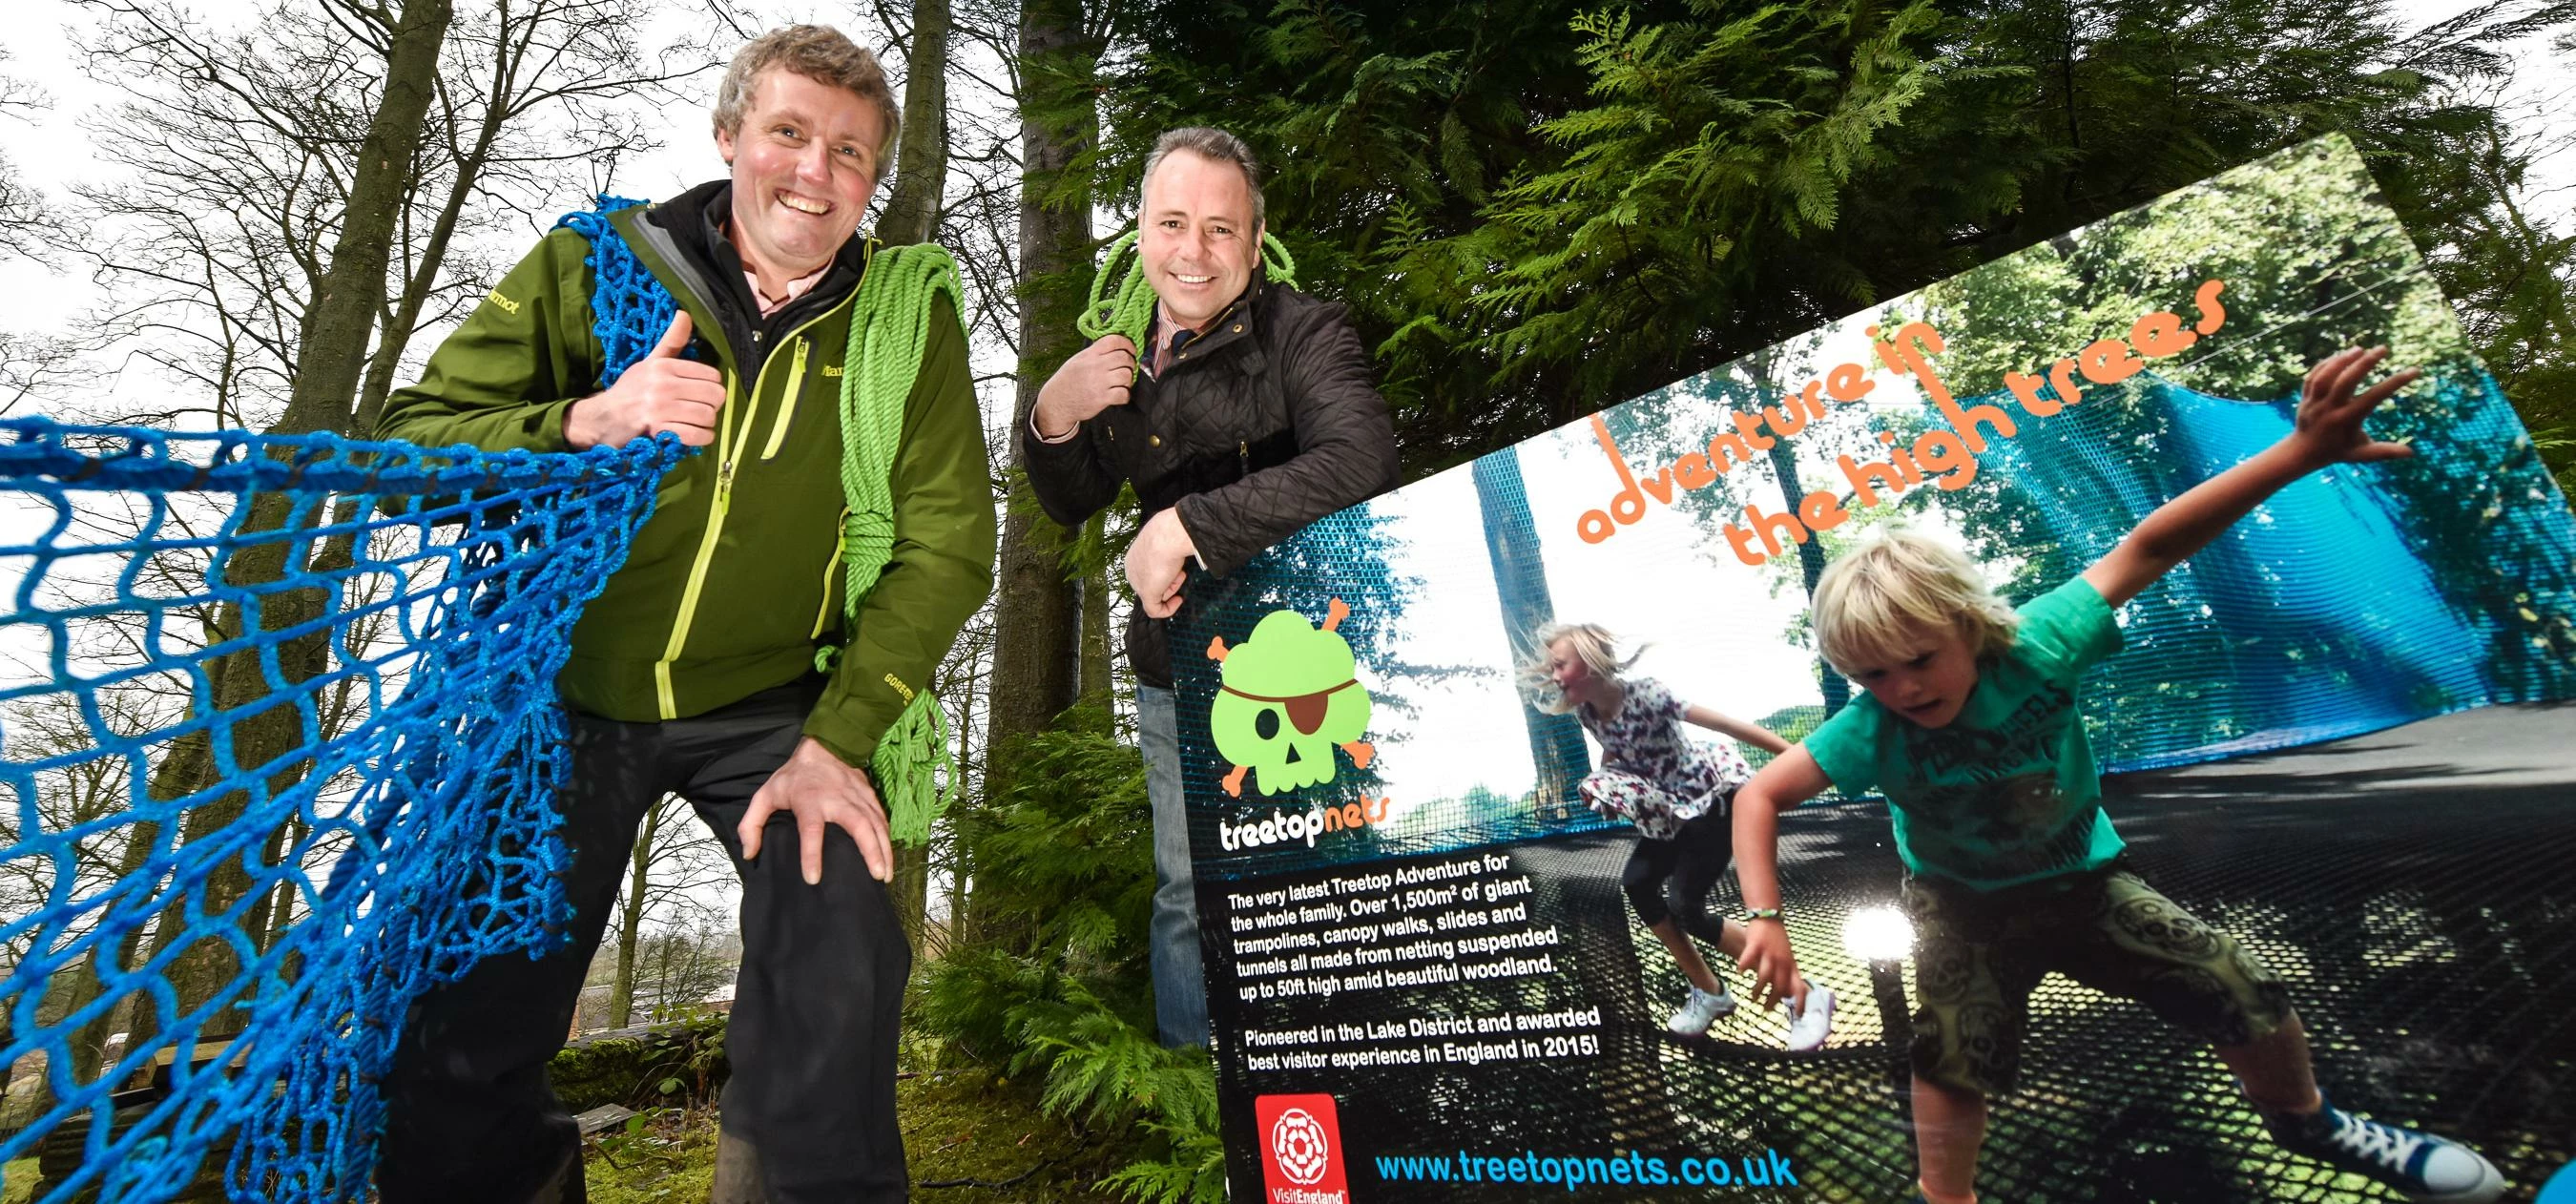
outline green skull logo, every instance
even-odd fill
[[[1334,598],[1321,629],[1293,610],[1276,611],[1262,618],[1245,642],[1229,650],[1220,637],[1211,641],[1207,655],[1222,662],[1221,687],[1210,713],[1210,729],[1219,752],[1234,768],[1222,781],[1228,794],[1239,797],[1246,772],[1253,771],[1257,788],[1266,796],[1333,781],[1337,773],[1335,746],[1349,753],[1356,768],[1365,768],[1373,756],[1373,746],[1360,740],[1371,716],[1371,696],[1355,679],[1355,656],[1335,629],[1351,608]]]

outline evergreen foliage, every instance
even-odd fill
[[[1014,772],[986,806],[953,815],[975,875],[974,888],[1000,933],[951,954],[928,968],[916,1020],[964,1056],[1041,1085],[1040,1106],[1133,1151],[1127,1166],[1100,1186],[1129,1198],[1162,1202],[1224,1199],[1213,1067],[1204,1050],[1165,1051],[1155,1041],[1146,949],[1153,887],[1152,836],[1141,755],[1096,704],[1067,710],[1054,728],[1029,739],[1013,762]]]
[[[1376,351],[1411,470],[1442,468],[2331,130],[2352,136],[2491,368],[2567,480],[2576,449],[2576,379],[2554,350],[2576,335],[2576,237],[2554,235],[2516,207],[2530,153],[2492,103],[2513,40],[2576,20],[2576,3],[2498,0],[2411,34],[2377,0],[2121,0],[2069,5],[1863,0],[1793,6],[1714,0],[1585,8],[1538,2],[1364,11],[1304,0],[1264,8],[1160,1],[1139,11],[1140,52],[1106,92],[1112,126],[1101,175],[1114,192],[1157,131],[1182,122],[1218,123],[1245,135],[1271,164],[1270,226],[1293,246],[1311,287],[1349,303]]]

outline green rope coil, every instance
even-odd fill
[[[1142,350],[1157,299],[1135,248],[1139,233],[1131,230],[1108,245],[1093,280],[1087,304],[1075,323],[1083,339],[1094,340],[1113,333],[1126,336],[1132,344]],[[1295,262],[1285,246],[1275,237],[1264,232],[1262,246],[1263,267],[1269,279],[1295,288]]]
[[[893,464],[900,444],[905,408],[926,351],[939,295],[947,295],[963,342],[962,293],[955,261],[941,246],[921,244],[876,250],[864,275],[854,304],[841,388],[845,514],[842,539],[846,575],[845,613],[852,621],[891,557],[894,540]],[[879,740],[870,767],[895,840],[917,845],[927,841],[932,823],[953,798],[963,775],[951,755],[943,708],[926,686],[911,692],[907,705]],[[941,787],[938,770],[947,769],[947,787]]]

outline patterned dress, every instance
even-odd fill
[[[1705,813],[1753,776],[1750,766],[1731,745],[1695,743],[1684,734],[1686,705],[1654,678],[1622,682],[1625,697],[1617,715],[1605,722],[1588,702],[1579,709],[1579,719],[1603,747],[1603,766],[1584,778],[1578,789],[1589,805],[1603,813],[1631,820],[1646,838],[1671,840],[1686,822]]]

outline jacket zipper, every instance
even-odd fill
[[[799,402],[807,364],[809,341],[799,336],[796,341],[792,357],[791,372],[783,407],[775,420],[765,447],[760,458],[765,461],[774,458],[779,449]]]
[[[815,623],[808,639],[820,639],[827,625],[831,614],[831,605],[835,575],[840,568],[843,551],[841,533],[847,530],[847,519],[852,511],[845,505],[835,526],[836,536],[832,553],[823,572],[822,598]]]
[[[686,584],[663,657],[655,663],[654,672],[659,713],[662,720],[678,719],[671,667],[682,653],[727,514],[739,451],[747,446],[770,360],[765,358],[760,372],[755,376],[750,402],[737,423],[720,423],[720,466],[706,530]],[[803,332],[856,299],[855,287],[849,297],[790,332],[800,340],[793,367],[801,375],[803,360]],[[738,373],[729,378],[727,408],[732,410],[740,389]]]

